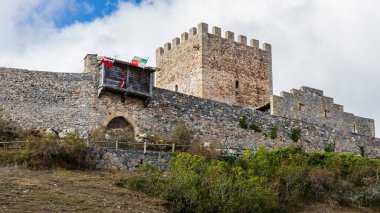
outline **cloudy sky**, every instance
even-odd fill
[[[209,23],[209,27],[218,26],[224,31],[229,30],[242,35],[272,44],[274,87],[275,94],[305,85],[323,89],[326,95],[334,98],[336,103],[344,105],[346,111],[365,117],[376,118],[377,132],[380,132],[380,111],[378,107],[380,103],[380,18],[380,1],[374,0],[204,0],[137,0],[133,1],[103,0],[11,0],[0,6],[0,66],[61,72],[81,72],[83,68],[83,57],[88,53],[96,53],[100,55],[116,56],[123,60],[129,60],[135,55],[150,58],[149,65],[154,66],[156,48],[201,22]]]

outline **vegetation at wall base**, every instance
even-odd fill
[[[262,130],[259,126],[252,122],[250,126],[249,127],[249,128],[254,130],[256,132],[262,132]]]
[[[363,157],[365,157],[365,150],[363,146],[361,146],[359,147],[360,151],[360,155]]]
[[[335,145],[336,147],[335,141],[333,142],[325,142],[325,144],[324,151],[327,152],[331,152],[331,153],[335,152]]]
[[[294,130],[293,128],[289,134],[289,137],[292,141],[297,142],[298,142],[301,136],[301,129],[297,128],[294,128]]]
[[[239,120],[239,127],[245,129],[249,128],[248,127],[247,118],[248,117],[244,116]]]
[[[380,160],[346,154],[324,153],[306,153],[301,148],[291,147],[289,148],[277,149],[269,151],[261,148],[254,153],[248,151],[242,157],[228,156],[220,156],[215,159],[184,153],[176,155],[171,162],[171,172],[156,171],[151,165],[144,165],[140,171],[140,175],[125,179],[120,181],[120,185],[166,199],[174,212],[285,212],[304,207],[312,203],[330,203],[338,206],[351,205],[358,205],[380,210],[380,184],[379,180]]]
[[[24,140],[29,140],[26,144],[26,148],[20,151],[10,150],[0,150],[0,165],[11,165],[15,164],[20,165],[24,165],[34,169],[43,169],[56,168],[58,167],[68,169],[85,169],[94,167],[87,161],[86,157],[88,149],[84,140],[79,138],[79,133],[73,133],[64,138],[59,140],[54,137],[44,137],[40,135],[35,131],[25,131],[22,133],[18,132],[18,136],[22,136]]]
[[[278,128],[277,127],[273,127],[270,132],[270,138],[272,139],[276,139],[277,138],[277,134]]]

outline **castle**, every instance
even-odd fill
[[[224,37],[221,36],[221,29],[213,26],[211,34],[206,23],[200,23],[197,28],[193,27],[187,32],[182,33],[181,38],[174,38],[171,43],[165,43],[164,48],[160,47],[156,51],[156,63],[159,68],[156,74],[156,83],[158,87],[186,94],[245,107],[254,107],[259,110],[270,109],[271,115],[296,119],[329,126],[343,130],[375,137],[374,120],[358,117],[343,111],[343,106],[334,103],[332,98],[323,96],[323,91],[303,86],[300,90],[291,89],[291,93],[282,92],[280,96],[273,96],[271,45],[266,43],[262,44],[262,49],[259,48],[259,41],[253,38],[247,46],[247,37],[241,34],[235,42],[234,32],[226,31]]]
[[[332,98],[323,96],[323,91],[303,86],[300,90],[292,89],[290,93],[282,92],[280,96],[273,95],[271,46],[263,43],[263,48],[259,49],[259,41],[252,39],[247,45],[247,37],[239,35],[236,42],[233,32],[225,31],[225,37],[221,37],[221,28],[212,27],[212,33],[208,33],[208,24],[202,23],[196,28],[192,28],[187,32],[156,50],[157,68],[145,67],[137,67],[128,62],[116,60],[112,68],[103,65],[97,55],[89,54],[85,57],[84,73],[60,73],[33,71],[5,68],[0,68],[0,117],[24,128],[52,129],[58,133],[79,129],[83,137],[87,137],[89,130],[104,126],[110,128],[128,127],[138,136],[153,133],[170,134],[180,118],[194,128],[195,133],[203,140],[217,142],[229,147],[256,149],[260,146],[271,148],[283,147],[295,145],[301,146],[308,151],[323,151],[326,146],[333,144],[336,152],[360,153],[363,149],[368,156],[380,156],[380,139],[375,138],[374,120],[355,116],[344,111],[342,105],[335,104]],[[244,116],[264,130],[260,132],[240,128],[238,122]],[[289,132],[295,128],[301,129],[301,139],[297,144],[288,137]],[[270,138],[267,134],[274,128],[278,129],[278,137]]]

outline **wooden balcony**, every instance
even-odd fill
[[[111,68],[104,66],[104,64],[101,65],[98,92],[98,98],[103,91],[107,91],[116,93],[129,95],[137,97],[148,98],[152,96],[153,79],[154,69],[149,67],[150,68],[143,68],[134,66],[127,62],[119,61],[115,61],[113,66]],[[124,78],[124,84],[122,83]]]

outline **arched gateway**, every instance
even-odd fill
[[[106,117],[105,121],[104,121],[103,125],[107,130],[107,134],[113,139],[124,141],[127,140],[134,140],[139,133],[139,130],[136,124],[127,113],[123,113],[119,112],[118,113],[114,113]]]

